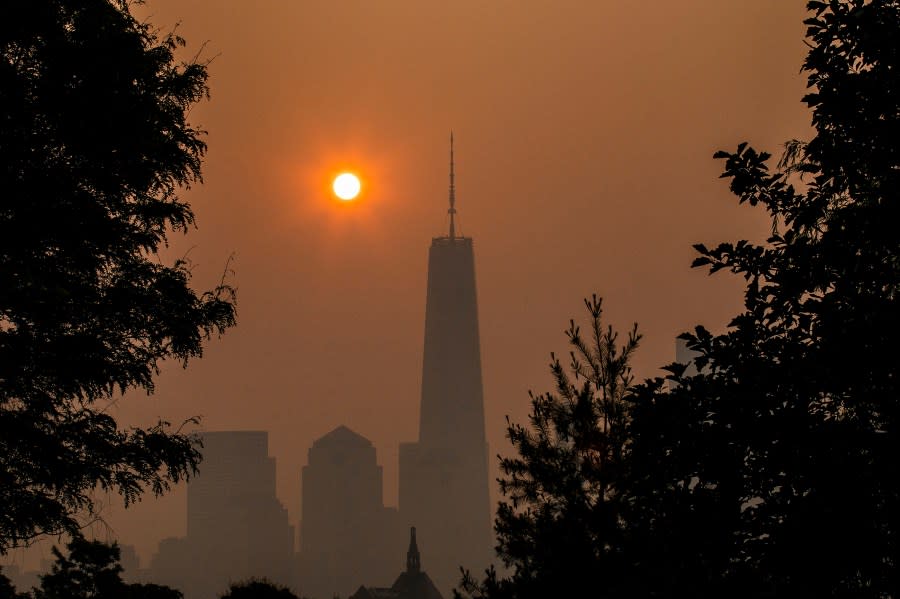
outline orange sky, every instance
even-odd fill
[[[185,370],[166,368],[154,397],[130,396],[117,410],[123,421],[146,423],[158,416],[174,421],[201,414],[205,430],[261,429],[270,431],[270,453],[278,459],[278,494],[297,524],[301,467],[312,441],[342,423],[373,440],[385,472],[385,503],[396,505],[397,443],[416,438],[423,338],[427,252],[431,237],[446,233],[448,132],[456,134],[457,205],[462,233],[475,239],[487,429],[492,452],[505,451],[504,416],[523,422],[528,408],[527,391],[552,388],[547,368],[550,351],[564,352],[567,320],[584,315],[582,298],[595,292],[604,297],[610,322],[623,329],[636,320],[645,336],[635,364],[638,376],[651,376],[674,357],[674,337],[699,322],[719,331],[740,306],[740,280],[691,270],[692,243],[764,237],[769,226],[762,212],[733,202],[712,153],[745,140],[776,153],[786,139],[809,137],[809,115],[800,100],[806,84],[799,71],[804,54],[803,0],[681,0],[677,2],[566,1],[272,0],[258,3],[227,0],[149,0],[138,10],[166,32],[176,25],[189,44],[185,54],[210,58],[211,100],[195,107],[189,118],[209,132],[204,184],[188,192],[200,229],[173,241],[170,257],[187,254],[195,264],[196,287],[214,286],[232,252],[239,302],[238,327],[209,345],[205,357]],[[106,519],[122,542],[136,544],[146,566],[160,537],[184,534],[184,491],[157,501],[149,499],[126,513],[112,497]],[[358,170],[366,187],[358,203],[341,205],[327,193],[331,175],[348,168]]]

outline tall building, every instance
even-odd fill
[[[458,583],[460,565],[479,575],[491,560],[492,542],[482,384],[473,241],[456,233],[455,182],[452,133],[450,142],[449,235],[433,238],[429,253],[419,435],[418,442],[400,444],[400,515],[405,525],[415,526],[429,543],[430,571],[437,587],[447,597]]]
[[[364,581],[389,581],[396,571],[397,557],[403,551],[403,536],[396,509],[383,507],[382,467],[377,464],[375,448],[370,441],[344,426],[340,426],[313,443],[308,453],[308,464],[302,468],[302,492],[300,549],[297,585],[304,596],[326,599],[336,596],[346,597]]]
[[[268,433],[261,431],[203,432],[203,458],[199,474],[188,482],[187,537],[162,541],[151,567],[154,581],[170,585],[183,591],[187,599],[216,596],[226,591],[230,581],[238,581],[253,577],[265,577],[282,584],[292,583],[291,568],[294,549],[294,529],[289,524],[286,510],[276,497],[275,459],[268,455]]]

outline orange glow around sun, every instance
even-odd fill
[[[278,175],[272,179],[278,184],[277,196],[282,212],[278,225],[314,236],[322,242],[344,243],[351,235],[358,239],[366,239],[374,235],[386,234],[387,220],[397,206],[399,194],[397,190],[403,190],[396,178],[397,165],[404,162],[405,155],[403,151],[385,143],[383,136],[373,136],[360,133],[338,135],[333,131],[323,131],[318,135],[312,135],[277,159]],[[345,138],[338,142],[333,141],[335,136]],[[353,175],[354,180],[341,175]],[[395,190],[386,196],[387,189]]]

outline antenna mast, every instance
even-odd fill
[[[448,213],[450,217],[449,239],[455,239],[455,216],[456,212],[455,205],[455,184],[454,161],[453,134],[451,129],[450,136],[450,163],[449,186],[449,206]]]

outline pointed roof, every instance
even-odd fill
[[[416,528],[411,526],[410,533],[410,542],[407,554],[407,573],[417,573],[421,570],[420,556],[416,540]]]
[[[348,599],[444,599],[426,572],[421,570],[420,557],[416,539],[416,528],[411,526],[410,535],[410,543],[407,555],[407,570],[401,573],[390,588],[368,587],[362,586]]]
[[[397,593],[400,599],[442,599],[441,595],[426,572],[421,570],[420,554],[417,545],[415,527],[410,527],[410,542],[407,557],[407,570],[400,574],[392,586],[392,590]]]
[[[414,573],[406,572],[402,572],[391,587],[400,599],[444,599],[436,587],[426,572],[418,572]]]
[[[330,446],[340,445],[344,446],[349,445],[358,446],[371,447],[372,443],[366,438],[343,425],[340,425],[313,443],[313,447]]]
[[[399,594],[391,588],[370,587],[360,586],[357,590],[349,599],[400,599]]]

